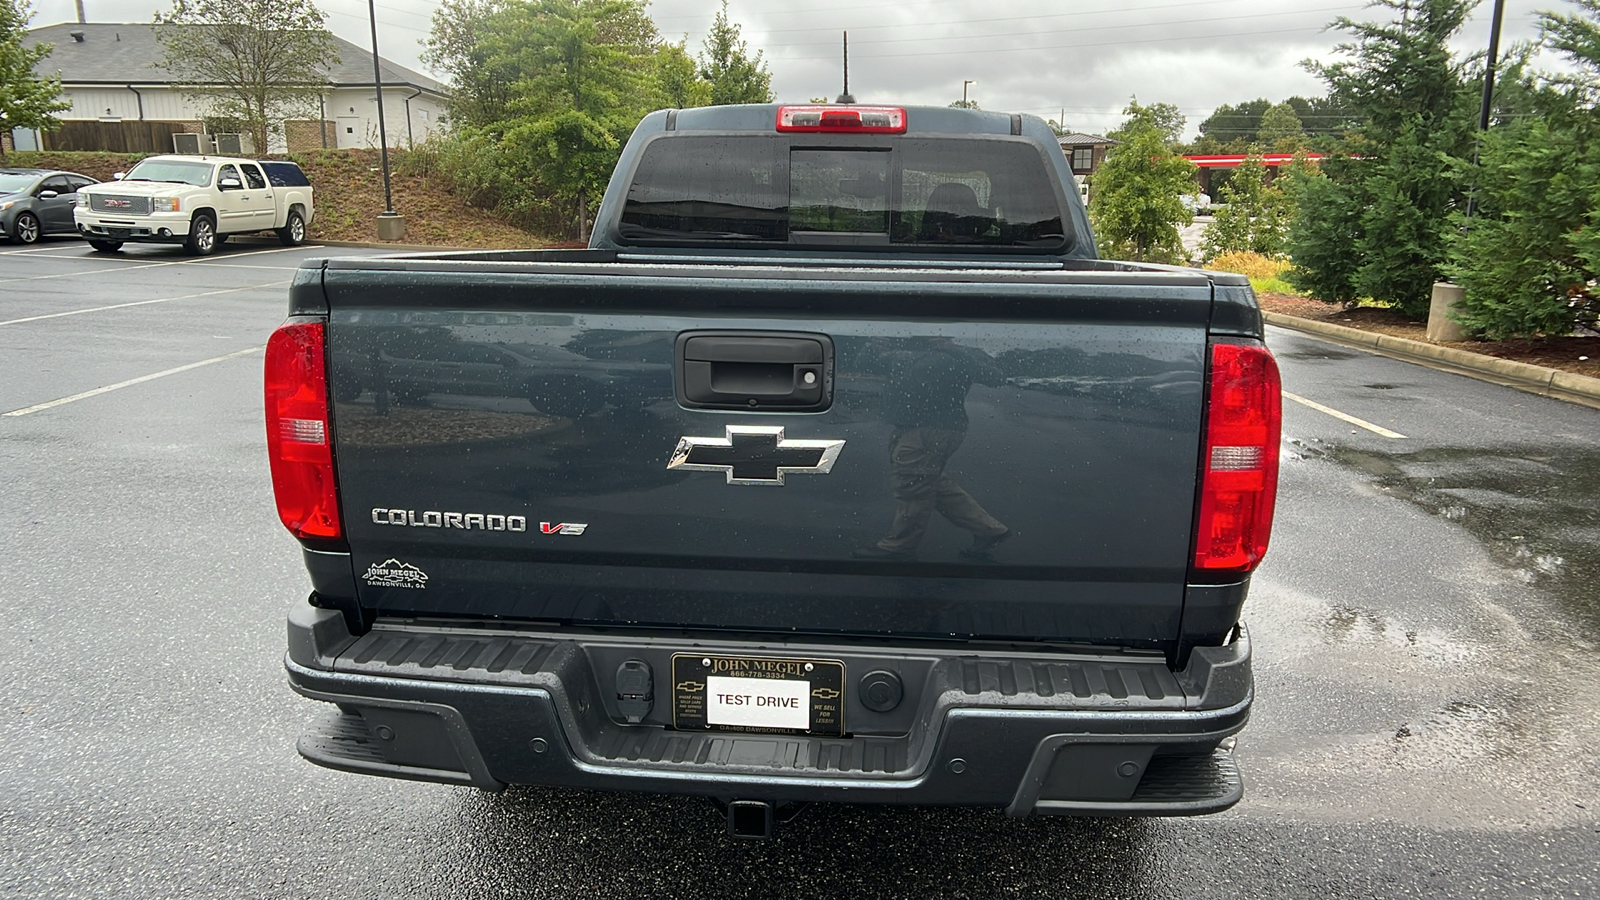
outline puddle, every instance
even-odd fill
[[[1437,769],[1451,762],[1470,762],[1486,758],[1511,759],[1525,753],[1532,735],[1512,710],[1517,704],[1516,698],[1452,701],[1435,710],[1422,721],[1405,723],[1397,729],[1391,741],[1391,750],[1406,755],[1408,763],[1428,769]]]
[[[1440,448],[1390,454],[1320,442],[1291,440],[1288,454],[1302,458],[1325,458],[1367,475],[1385,491],[1467,530],[1518,580],[1548,592],[1577,616],[1591,633],[1600,631],[1600,529],[1600,451],[1552,453],[1548,448],[1499,450]],[[1358,616],[1349,627],[1362,627]]]
[[[1377,612],[1341,604],[1331,605],[1322,624],[1325,634],[1335,643],[1350,644],[1383,645],[1403,652],[1413,658],[1433,663],[1452,664],[1466,662],[1479,654],[1479,647],[1452,635],[1403,627]]]

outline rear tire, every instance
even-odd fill
[[[115,253],[119,252],[122,246],[122,242],[116,241],[89,240],[88,243],[95,252],[104,253]]]
[[[285,227],[275,230],[283,246],[298,246],[304,242],[306,234],[306,228],[303,216],[297,210],[291,210],[288,214]]]
[[[207,214],[200,214],[195,217],[191,223],[190,230],[184,245],[189,254],[200,256],[209,255],[215,251],[218,245],[215,220]]]
[[[13,228],[13,240],[18,243],[26,245],[38,242],[42,235],[42,229],[39,219],[30,212],[22,212],[17,216]]]

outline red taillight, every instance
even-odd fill
[[[265,362],[265,400],[268,449],[277,507],[282,523],[298,538],[328,540],[342,537],[331,445],[327,385],[324,356],[324,325],[320,322],[291,322],[276,330],[267,343]]]
[[[898,134],[907,131],[906,109],[895,107],[842,105],[835,106],[815,105],[779,106],[776,127],[779,132],[808,132],[812,133],[833,132]]]
[[[1210,573],[1247,573],[1259,564],[1268,547],[1276,494],[1281,426],[1281,382],[1275,361],[1266,348],[1255,344],[1215,343],[1211,347],[1211,365],[1201,487],[1194,556],[1194,568]]]

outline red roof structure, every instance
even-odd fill
[[[1219,155],[1186,155],[1182,157],[1200,168],[1234,168],[1240,166],[1248,158],[1248,154],[1223,154]],[[1291,164],[1296,154],[1278,153],[1258,154],[1268,168],[1274,168]],[[1319,162],[1327,157],[1323,153],[1305,153],[1304,158],[1311,162]]]

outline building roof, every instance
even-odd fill
[[[44,26],[29,31],[24,42],[28,47],[42,42],[55,45],[51,53],[36,65],[41,76],[58,72],[65,86],[92,84],[152,86],[176,84],[174,76],[159,64],[165,52],[156,35],[158,29],[174,27],[139,23],[72,23]],[[373,82],[372,53],[336,36],[333,41],[339,56],[327,65],[328,80],[332,87],[371,86]],[[387,86],[410,86],[445,96],[449,90],[440,82],[414,71],[380,58],[383,83]],[[75,41],[71,32],[84,32],[84,42]]]
[[[1236,168],[1243,164],[1250,154],[1210,154],[1208,155],[1185,155],[1184,158],[1200,168]],[[1297,154],[1289,153],[1256,154],[1268,168],[1293,164]],[[1305,153],[1304,158],[1309,162],[1318,163],[1327,157],[1323,153]]]
[[[1113,145],[1119,142],[1102,136],[1080,133],[1058,135],[1058,141],[1062,146],[1077,145]]]

